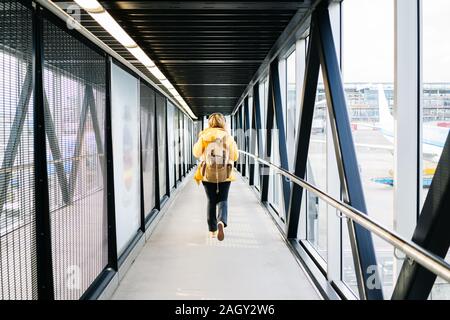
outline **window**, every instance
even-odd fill
[[[175,159],[174,163],[175,167],[175,180],[177,181],[181,180],[180,169],[181,165],[180,160],[180,141],[179,143],[180,135],[180,131],[179,116],[180,112],[177,108],[174,113],[173,122],[173,126],[175,130],[174,142],[175,150],[174,148]]]
[[[296,86],[296,53],[294,50],[286,59],[286,102],[287,107],[286,108],[285,120],[286,126],[286,138],[287,148],[289,163],[289,167],[293,169],[293,164],[295,148],[296,121],[297,119]]]
[[[244,109],[245,121],[245,151],[250,153],[251,138],[250,134],[251,130],[251,118],[252,114],[251,101],[251,97],[249,96],[246,98],[247,102],[243,104]],[[245,166],[246,167],[245,172],[245,178],[249,180],[250,174],[250,162],[253,159],[246,155],[245,157],[246,161]]]
[[[175,167],[176,145],[175,136],[179,133],[175,132],[174,121],[175,114],[177,110],[175,106],[170,102],[168,100],[167,107],[168,128],[167,132],[168,136],[169,154],[169,183],[171,189],[175,186]]]
[[[141,136],[142,156],[142,166],[144,201],[144,213],[147,217],[155,206],[154,173],[155,164],[154,166],[155,152],[155,130],[154,132],[155,124],[155,92],[145,84],[141,82],[140,89]]]
[[[394,0],[343,0],[343,12],[343,74],[345,90],[362,183],[369,215],[390,229],[393,229],[393,169],[394,165],[393,152],[393,120],[392,111],[393,107],[394,51]],[[380,277],[383,282],[383,289],[385,296],[389,297],[393,287],[393,247],[378,238],[373,237]],[[342,223],[343,241],[342,253],[343,257],[342,280],[356,292],[356,281],[350,244],[346,223]]]
[[[184,155],[185,157],[184,151],[185,147],[184,142],[184,115],[180,110],[178,119],[179,121],[179,146],[180,154],[180,178],[183,176],[184,172],[184,166],[185,162]]]
[[[162,198],[167,194],[166,185],[166,103],[166,99],[162,96],[156,93],[156,105],[157,127],[158,150],[159,164],[159,190],[160,198]]]
[[[282,199],[282,176],[274,170],[275,169],[270,168],[268,200],[277,213],[284,218],[284,213]],[[276,117],[274,115],[274,120],[272,133],[271,156],[270,161],[274,164],[280,166],[279,140],[278,129],[276,121]]]
[[[253,114],[253,98],[252,96],[248,96],[248,113],[249,117],[248,124],[247,132],[246,134],[248,138],[247,139],[248,143],[247,148],[247,152],[252,153],[253,151],[251,148],[253,142],[252,139],[253,132],[252,128]],[[247,157],[247,176],[250,177],[250,165],[255,163],[254,159],[251,157]],[[256,137],[253,138],[256,139]]]
[[[266,116],[267,96],[267,81],[263,81],[259,86],[259,95],[260,107],[261,123],[261,127],[265,129],[266,125]],[[262,138],[262,146],[265,147],[265,142],[266,134],[264,129],[263,129],[261,134]],[[260,156],[264,157],[264,150],[260,150]]]
[[[428,0],[423,2],[422,6],[423,10],[423,104],[422,149],[423,183],[424,187],[422,191],[422,203],[427,195],[429,186],[441,154],[445,142],[449,133],[450,123],[450,47],[449,42],[450,38],[448,31],[450,27],[450,23],[447,18],[450,13],[450,5],[449,1],[443,0]],[[430,298],[435,299],[450,299],[450,284],[438,278],[435,283],[431,293]],[[450,256],[448,253],[445,261],[450,261]]]
[[[183,135],[184,141],[183,139],[184,147],[184,172],[186,172],[188,168],[189,162],[190,164],[189,158],[190,158],[188,153],[189,151],[188,136],[189,138],[189,126],[188,117],[185,115],[183,115],[184,122]]]
[[[260,117],[261,123],[261,127],[260,132],[257,133],[261,139],[260,144],[256,143],[256,153],[260,158],[264,158],[264,153],[265,143],[264,145],[265,137],[265,130],[262,128],[265,128],[265,107],[266,103],[265,96],[266,89],[265,88],[265,81],[259,83],[258,93],[259,97]],[[261,178],[260,166],[258,162],[255,169],[255,185],[259,190],[261,182],[260,178]],[[263,146],[260,150],[259,146]]]
[[[316,97],[316,101],[311,131],[310,145],[308,150],[307,177],[307,181],[326,192],[327,190],[327,138],[327,104],[325,94],[324,85],[321,73],[319,73],[319,79]],[[327,261],[327,222],[328,216],[326,203],[322,201],[314,194],[309,192],[305,192],[306,198],[306,239],[314,248],[319,254],[323,260]]]

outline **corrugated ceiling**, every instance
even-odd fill
[[[100,1],[105,8],[152,59],[176,88],[197,116],[206,115],[217,111],[229,114],[260,65],[293,16],[308,12],[311,0],[295,1],[135,1]],[[150,74],[121,44],[116,41],[86,13],[82,12],[81,23],[95,35],[153,79]],[[63,8],[74,3],[55,1]]]

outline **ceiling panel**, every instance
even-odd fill
[[[311,5],[311,0],[300,1],[293,1],[99,1],[138,44],[154,61],[183,97],[197,116],[205,115],[218,111],[230,114],[239,98],[268,53],[291,20],[294,15],[306,14]],[[151,78],[157,82],[121,44],[116,41],[87,14],[83,12],[81,22],[85,27]],[[55,1],[63,8],[74,2]]]

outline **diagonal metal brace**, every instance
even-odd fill
[[[27,70],[21,91],[13,122],[9,136],[7,145],[5,149],[1,168],[0,179],[0,215],[7,200],[8,189],[12,176],[12,171],[19,147],[24,124],[27,116],[32,89],[33,73],[31,68],[27,68]]]
[[[440,257],[444,258],[448,252],[450,244],[450,234],[449,230],[450,222],[450,147],[450,135],[448,135],[445,145],[434,176],[415,229],[413,234],[412,241],[429,251]],[[427,300],[436,279],[436,275],[415,262],[405,260],[402,266],[392,297],[395,300]]]

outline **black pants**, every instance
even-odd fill
[[[217,183],[206,182],[202,181],[203,185],[205,189],[208,200],[207,209],[207,219],[209,230],[213,232],[217,230],[217,225],[218,221],[223,222],[225,227],[227,226],[227,202],[229,190],[231,182],[223,182],[218,184],[218,188],[219,192],[217,192]],[[216,210],[216,205],[218,209],[218,216]]]

